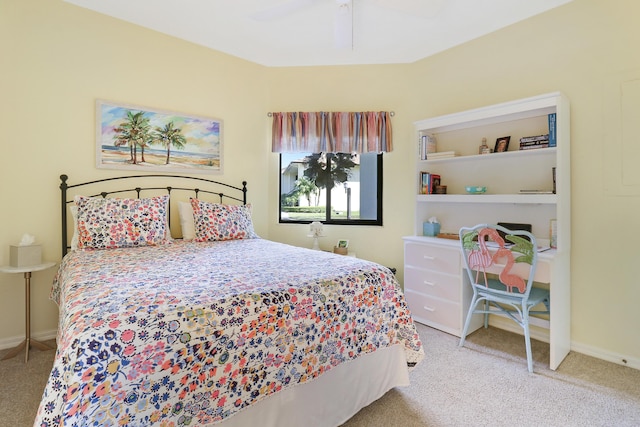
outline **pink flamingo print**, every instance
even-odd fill
[[[499,272],[499,279],[507,288],[507,292],[512,292],[512,288],[516,286],[521,293],[525,291],[525,282],[523,278],[515,274],[509,274],[515,262],[513,254],[509,249],[504,248],[504,242],[493,257],[494,261],[500,258],[505,257],[507,260],[505,267]]]
[[[485,281],[485,286],[487,283],[486,272],[486,268],[492,265],[493,261],[492,255],[486,245],[486,238],[487,236],[492,240],[498,243],[502,247],[504,247],[504,242],[496,230],[488,228],[484,228],[478,232],[478,242],[481,250],[471,250],[469,254],[469,268],[476,270],[476,284],[478,280],[480,269],[482,269]]]
[[[478,241],[480,249],[470,251],[469,256],[469,268],[476,270],[476,284],[478,281],[480,270],[482,270],[485,281],[485,285],[487,284],[486,269],[495,263],[499,259],[506,258],[506,264],[499,274],[499,279],[507,288],[507,292],[512,292],[512,288],[516,287],[520,292],[524,292],[525,288],[525,282],[521,277],[510,272],[515,263],[514,255],[509,249],[505,248],[505,241],[495,229],[485,228],[478,232]],[[492,255],[486,245],[486,236],[499,246],[495,254]]]

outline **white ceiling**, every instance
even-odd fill
[[[334,41],[334,27],[335,13],[338,7],[336,0],[64,0],[70,3],[266,66],[306,66],[363,64],[411,63],[569,2],[573,0],[353,0],[353,39],[351,48],[336,48]]]

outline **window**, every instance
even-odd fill
[[[347,153],[280,153],[280,200],[279,223],[309,223],[315,221],[331,224],[382,225],[382,153],[351,154]]]

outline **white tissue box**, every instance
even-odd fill
[[[10,245],[10,267],[24,267],[42,264],[42,255],[41,245],[32,245],[16,246]]]

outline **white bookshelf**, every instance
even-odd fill
[[[422,236],[422,224],[432,217],[437,217],[441,225],[441,233],[457,233],[460,227],[484,223],[510,222],[531,224],[533,233],[541,244],[549,243],[550,221],[555,218],[557,226],[557,248],[548,260],[551,301],[551,318],[549,330],[540,334],[539,339],[548,340],[551,345],[551,366],[554,370],[569,351],[570,335],[570,199],[570,123],[569,102],[565,96],[557,92],[418,121],[414,123],[416,140],[415,209],[414,235],[405,237],[405,277],[408,268],[413,273],[405,278],[405,289],[409,289],[408,302],[413,294],[424,294],[436,301],[439,297],[428,293],[419,283],[413,283],[411,277],[426,277],[419,280],[428,280],[430,275],[442,274],[432,260],[430,266],[414,265],[416,257],[406,251],[416,250],[416,243],[428,246],[436,253],[451,244],[443,239]],[[520,138],[549,133],[548,116],[551,112],[556,114],[556,147],[520,150]],[[438,152],[455,151],[456,157],[421,160],[420,141],[425,134],[436,139]],[[442,185],[447,185],[447,194],[421,194],[420,175],[422,171],[440,175]],[[493,148],[497,139],[510,135],[508,151],[502,153],[478,154],[482,139],[486,138],[488,147]],[[466,309],[463,292],[456,302],[460,315],[455,318],[463,322]],[[469,185],[488,187],[485,194],[467,194],[464,187]],[[539,194],[523,194],[520,190],[539,190]],[[462,324],[459,329],[449,327],[447,332],[457,334]],[[554,192],[552,168],[555,168],[555,194]]]

